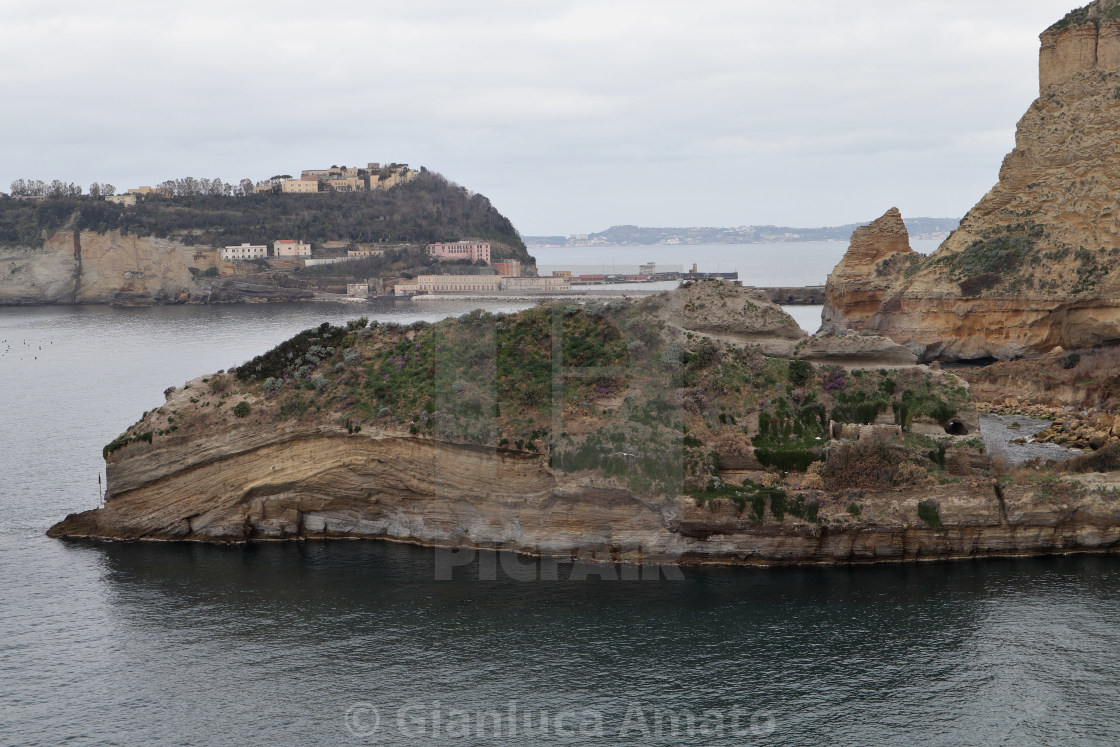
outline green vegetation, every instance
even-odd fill
[[[932,502],[920,501],[918,504],[918,518],[932,528],[936,529],[940,527],[942,522],[938,506]]]
[[[1081,355],[1077,353],[1072,353],[1061,357],[1059,363],[1062,369],[1068,370],[1077,366],[1081,360]]]
[[[142,441],[148,443],[152,443],[152,433],[150,431],[139,433],[127,433],[122,435],[103,447],[103,458],[107,458],[109,454],[131,443]]]
[[[997,227],[986,234],[984,238],[973,241],[965,250],[953,255],[947,255],[938,259],[937,263],[948,264],[950,277],[961,282],[962,294],[973,295],[983,290],[1001,285],[1011,276],[1018,272],[1025,258],[1034,252],[1036,241],[1043,236],[1043,227],[1031,220],[1015,224]]]
[[[249,403],[243,400],[232,408],[232,413],[236,416],[240,418],[248,416],[251,410]]]
[[[756,447],[755,455],[763,465],[785,471],[802,471],[819,458],[818,453],[827,422],[824,406],[816,403],[814,396],[808,396],[798,408],[784,398],[778,398],[771,409],[761,412],[759,416],[759,432],[752,440]]]

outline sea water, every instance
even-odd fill
[[[163,388],[246,361],[299,330],[360,315],[406,322],[461,313],[475,305],[390,303],[362,305],[313,304],[145,308],[46,307],[0,311],[0,744],[653,744],[1028,745],[1120,743],[1120,557],[1096,556],[945,562],[871,567],[692,569],[635,576],[609,566],[547,572],[531,563],[486,555],[459,557],[450,581],[437,551],[372,541],[308,542],[230,547],[176,544],[70,542],[47,539],[43,532],[68,513],[97,506],[102,447],[163,398]]]

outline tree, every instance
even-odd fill
[[[114,185],[107,183],[103,183],[100,185],[101,189],[101,194],[104,196],[111,196],[116,194],[116,189]]]
[[[240,180],[239,186],[236,191],[237,196],[247,196],[253,194],[254,190],[254,184],[251,179],[244,178]]]
[[[90,184],[88,190],[88,194],[95,199],[99,199],[101,196],[101,187],[99,183],[95,182]]]

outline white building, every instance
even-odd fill
[[[220,255],[222,260],[230,261],[237,260],[244,260],[263,259],[268,256],[268,245],[252,245],[247,242],[237,246],[228,246],[221,250]]]

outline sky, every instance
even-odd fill
[[[960,217],[997,181],[1001,159],[1014,145],[1014,126],[1037,95],[1038,34],[1073,7],[1070,0],[808,0],[430,0],[153,2],[149,0],[0,0],[0,192],[17,178],[110,183],[121,189],[187,176],[239,181],[333,165],[397,162],[426,167],[488,198],[525,235],[588,233],[623,223],[648,226],[833,225],[870,220],[896,205],[905,216]]]

